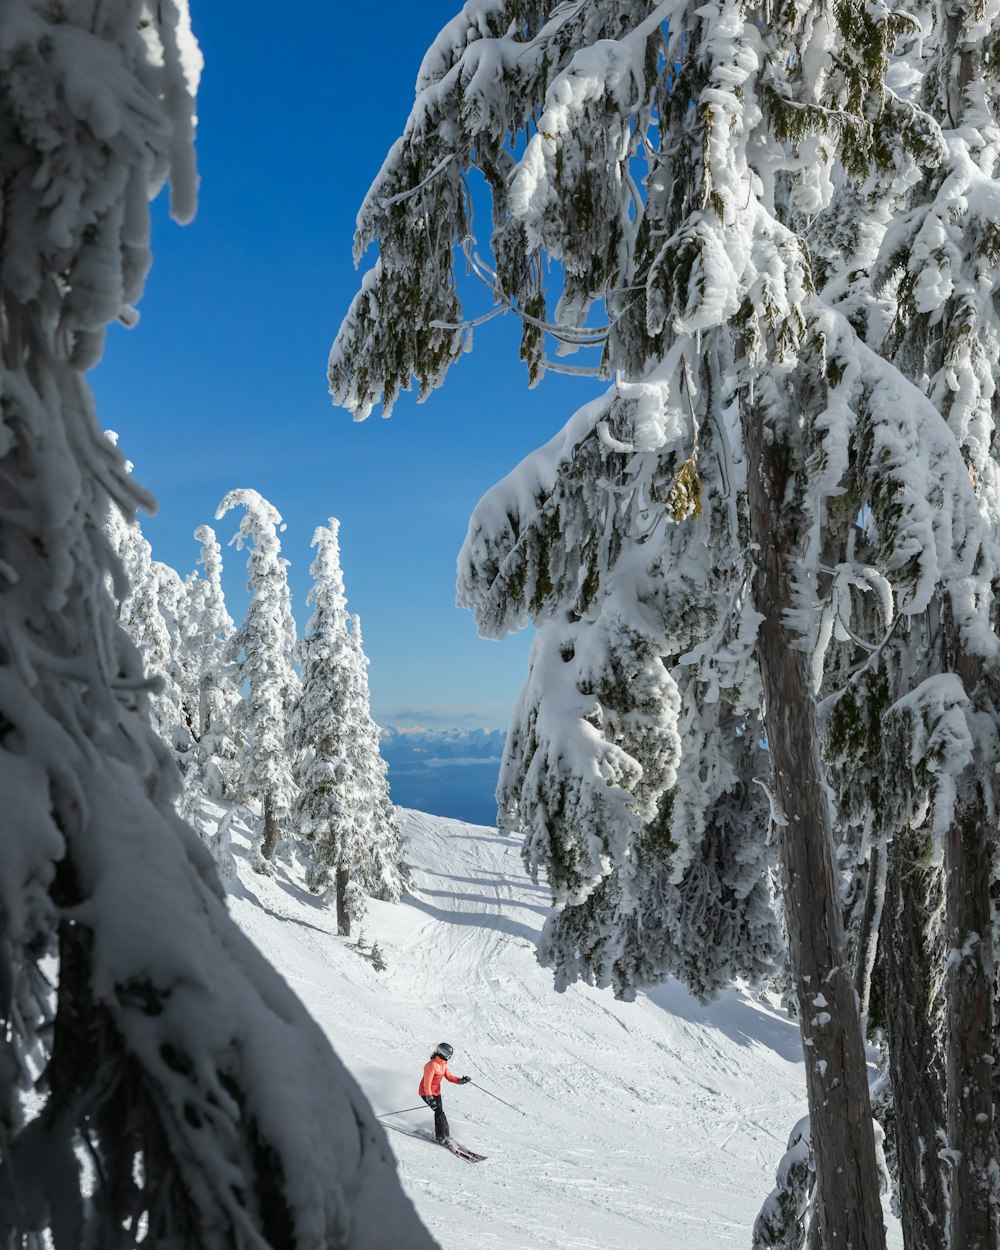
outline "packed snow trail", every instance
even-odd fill
[[[381,973],[336,932],[335,916],[306,890],[297,866],[283,860],[273,880],[252,873],[237,831],[238,880],[231,883],[232,914],[305,1002],[379,1113],[415,1107],[422,1066],[440,1040],[456,1047],[450,1069],[475,1083],[443,1086],[445,1107],[456,1140],[489,1158],[474,1169],[423,1140],[432,1128],[429,1108],[383,1119],[404,1186],[442,1250],[709,1250],[749,1246],[751,1225],[774,1182],[774,1171],[792,1126],[806,1111],[798,1027],[784,1015],[734,990],[703,1008],[675,982],[639,995],[631,1005],[579,984],[558,995],[534,957],[534,941],[548,907],[547,891],[524,876],[517,842],[490,829],[407,811],[403,823],[406,857],[414,872],[414,889],[397,905],[372,902],[364,929],[366,943],[378,942],[388,967]],[[891,1223],[889,1245],[901,1246],[897,1225]]]

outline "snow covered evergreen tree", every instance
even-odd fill
[[[244,620],[230,643],[230,655],[236,666],[236,684],[247,689],[235,712],[234,724],[243,741],[239,757],[239,783],[241,799],[261,801],[263,814],[262,834],[254,852],[257,871],[266,871],[295,799],[296,789],[288,747],[288,718],[299,689],[299,679],[294,669],[296,641],[287,577],[287,561],[280,556],[279,526],[283,523],[277,510],[254,489],[239,489],[228,492],[215,512],[218,520],[235,506],[245,509],[240,527],[232,541],[238,550],[249,543],[247,588],[252,597]]]
[[[371,716],[369,687],[367,673],[369,661],[364,649],[360,617],[354,613],[350,618],[350,639],[353,649],[353,681],[356,732],[348,744],[347,758],[353,774],[358,807],[363,814],[370,833],[363,844],[359,865],[359,879],[363,881],[370,896],[386,901],[398,901],[406,883],[407,871],[404,864],[398,815],[390,797],[387,765],[380,753],[381,730]]]
[[[202,545],[198,563],[203,567],[204,577],[192,573],[186,580],[187,605],[184,649],[188,679],[187,698],[193,743],[185,769],[181,813],[203,836],[223,877],[235,876],[236,867],[231,848],[230,827],[235,808],[222,820],[205,819],[202,799],[230,799],[238,793],[236,781],[241,738],[233,722],[241,699],[236,683],[236,666],[230,655],[236,630],[225,604],[221,581],[222,564],[221,549],[212,528],[203,524],[193,534]]]
[[[812,1159],[809,1137],[809,1116],[796,1123],[789,1137],[786,1151],[779,1164],[776,1175],[776,1186],[766,1200],[753,1228],[751,1250],[802,1250],[806,1243],[808,1214],[813,1183],[811,1166]]]
[[[301,1005],[228,916],[214,869],[201,843],[174,813],[178,774],[150,722],[142,657],[118,624],[107,576],[124,599],[127,582],[103,527],[113,501],[127,519],[150,501],[101,432],[83,373],[99,359],[108,322],[131,317],[149,265],[149,200],[171,177],[173,216],[185,221],[194,213],[193,98],[201,63],[183,2],[5,0],[0,7],[0,647],[0,788],[7,816],[0,888],[0,1226],[5,1247],[105,1247],[154,1242],[160,1250],[372,1249],[390,1244],[430,1250],[432,1244],[399,1187],[389,1148],[360,1092]]]
[[[934,149],[933,126],[886,82],[891,53],[914,24],[890,5],[804,3],[751,8],[732,0],[521,5],[514,0],[473,0],[442,32],[420,68],[415,108],[360,211],[357,250],[380,246],[330,354],[333,397],[361,417],[416,381],[424,398],[471,343],[455,272],[456,252],[490,289],[495,311],[515,311],[532,382],[550,368],[580,369],[553,358],[596,344],[610,388],[488,495],[476,511],[460,564],[459,594],[491,637],[536,622],[531,674],[513,723],[499,795],[502,823],[525,828],[528,867],[548,880],[556,905],[541,948],[559,983],[582,976],[628,994],[634,984],[685,969],[680,953],[704,940],[691,920],[705,905],[738,906],[714,985],[733,969],[769,967],[776,935],[766,896],[768,816],[780,843],[786,916],[805,1053],[819,1199],[811,1232],[827,1247],[883,1245],[877,1161],[854,979],[847,960],[817,702],[849,678],[858,692],[883,653],[941,603],[967,653],[992,663],[991,580],[999,563],[955,438],[934,406],[894,365],[870,349],[856,305],[816,294],[824,275],[805,238],[814,220],[846,222],[844,187],[900,156],[914,163]],[[928,726],[913,769],[968,764],[958,691],[932,674],[900,716]],[[732,801],[736,779],[760,773],[748,750],[762,708],[771,773],[768,809]],[[470,170],[482,175],[492,199],[491,256],[484,259],[472,237]],[[891,773],[889,802],[906,806],[910,778]],[[544,286],[554,260],[562,282],[554,310]],[[729,810],[726,825],[701,815],[722,799]],[[942,777],[936,814],[947,810],[949,781]],[[702,904],[685,907],[689,881]]]
[[[1000,210],[996,184],[1000,166],[1000,5],[963,2],[917,6],[932,38],[919,47],[923,106],[931,124],[941,127],[936,158],[908,170],[918,182],[909,211],[892,222],[883,241],[876,276],[880,295],[892,294],[896,314],[882,350],[926,394],[947,422],[964,459],[983,516],[995,539],[1000,528],[1000,470],[995,412],[1000,351]],[[908,709],[915,733],[941,745],[930,776],[915,778],[934,806],[930,829],[944,869],[945,986],[946,1022],[944,1061],[946,1080],[947,1204],[950,1247],[992,1248],[998,1239],[997,1186],[998,1164],[994,1103],[995,995],[994,925],[990,895],[998,851],[995,778],[1000,757],[1000,693],[996,651],[971,635],[966,623],[975,610],[995,618],[990,577],[996,578],[996,566],[984,568],[964,600],[943,593],[929,612],[923,690],[932,690]],[[949,674],[945,687],[936,672]]]
[[[349,937],[352,923],[364,918],[368,896],[397,901],[402,891],[401,841],[395,812],[388,798],[386,768],[378,749],[378,732],[371,719],[359,620],[355,616],[349,626],[339,547],[339,521],[331,517],[326,527],[316,528],[311,545],[318,550],[310,570],[314,580],[308,599],[314,608],[302,644],[302,691],[291,720],[290,741],[298,756],[299,790],[293,815],[299,834],[307,844],[312,862],[306,876],[311,889],[320,894],[333,889],[340,931]]]
[[[129,519],[116,503],[111,503],[106,523],[106,530],[113,550],[124,570],[126,582],[118,599],[118,620],[140,652],[144,671],[151,684],[149,704],[151,722],[157,733],[173,751],[179,766],[185,768],[193,738],[185,698],[185,670],[182,639],[184,604],[184,589],[177,574],[167,566],[152,559],[152,552],[136,518]],[[117,434],[107,435],[112,445],[117,445]]]
[[[996,1237],[995,1197],[988,1178],[996,1171],[990,1065],[987,1059],[994,978],[990,936],[989,865],[995,858],[993,777],[998,750],[995,640],[990,637],[996,557],[993,552],[973,580],[938,587],[924,615],[898,618],[875,654],[854,657],[853,674],[828,700],[832,753],[838,767],[838,810],[864,832],[862,845],[870,848],[869,897],[887,890],[881,936],[885,982],[882,995],[893,1094],[904,1244],[926,1250],[953,1245],[992,1245]],[[997,38],[997,14],[991,6],[915,5],[923,35],[886,48],[889,88],[873,113],[877,142],[872,145],[870,177],[858,189],[840,186],[829,220],[810,236],[829,276],[824,296],[847,311],[868,341],[935,404],[961,452],[986,526],[995,542],[1000,506],[993,406],[997,360],[995,209],[998,67],[988,51]],[[940,1162],[927,1143],[948,1142],[950,1149]]]
[[[190,672],[186,644],[188,604],[186,588],[178,572],[164,562],[153,560],[151,564],[152,586],[156,610],[163,624],[164,654],[151,657],[151,668],[164,682],[163,691],[152,700],[155,720],[177,756],[180,769],[185,772],[190,763],[190,753],[194,738],[195,718],[194,693],[198,679]]]
[[[194,536],[201,544],[200,563],[205,576],[190,576],[186,582],[188,607],[185,645],[189,671],[193,676],[193,735],[195,740],[190,766],[185,776],[185,789],[190,792],[216,798],[228,798],[233,790],[238,746],[233,720],[240,700],[231,653],[236,627],[227,609],[221,582],[222,566],[221,548],[212,527],[204,525],[195,529]]]

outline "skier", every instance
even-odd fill
[[[450,1139],[448,1120],[445,1115],[440,1091],[442,1077],[453,1083],[466,1084],[472,1079],[467,1076],[457,1077],[450,1072],[447,1065],[454,1052],[450,1044],[442,1042],[438,1046],[424,1067],[423,1074],[419,1087],[419,1093],[425,1103],[434,1110],[435,1122],[435,1140],[441,1144],[447,1144]]]

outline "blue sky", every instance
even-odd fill
[[[351,258],[355,214],[391,143],[404,128],[423,51],[459,6],[456,0],[349,5],[304,0],[282,11],[262,1],[192,0],[192,18],[206,61],[199,101],[200,208],[196,220],[183,230],[167,218],[165,196],[154,205],[153,266],[135,330],[112,327],[104,360],[92,375],[102,425],[116,431],[138,477],[161,501],[158,514],[141,522],[156,556],[186,574],[197,559],[194,527],[211,522],[224,546],[227,597],[237,618],[245,604],[245,555],[225,546],[238,524],[234,513],[216,525],[213,511],[227,489],[253,486],[280,509],[288,528],[282,537],[300,629],[305,624],[311,532],[331,515],[338,516],[350,609],[361,613],[375,714],[383,723],[504,726],[527,669],[528,633],[498,643],[478,639],[471,615],[454,607],[454,564],[472,508],[489,487],[560,428],[574,408],[594,395],[596,382],[550,376],[530,393],[517,352],[519,326],[507,316],[476,330],[476,349],[453,369],[445,386],[423,405],[404,395],[388,422],[376,414],[360,425],[330,404],[325,373],[328,351],[360,278]]]

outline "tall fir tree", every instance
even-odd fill
[[[154,715],[159,723],[159,729],[173,749],[182,772],[186,772],[191,762],[191,753],[196,729],[194,693],[197,685],[197,676],[191,671],[186,639],[189,627],[187,590],[177,571],[162,561],[151,562],[151,588],[156,610],[162,622],[164,653],[151,659],[157,666],[157,674],[163,683],[163,689],[153,700]]]
[[[904,60],[918,71],[926,127],[939,127],[935,159],[912,163],[907,172],[917,181],[908,210],[888,225],[875,270],[877,294],[890,299],[894,317],[880,350],[935,404],[960,447],[982,514],[995,540],[1000,527],[1000,481],[996,413],[997,377],[1000,360],[1000,209],[995,188],[1000,166],[1000,7],[993,3],[918,4],[918,16],[931,37]],[[995,970],[991,892],[997,854],[995,778],[1000,757],[1000,685],[997,650],[969,630],[970,600],[991,605],[997,571],[987,566],[963,598],[942,593],[929,614],[924,667],[952,675],[951,724],[925,700],[911,718],[919,732],[939,740],[949,733],[956,745],[923,783],[936,808],[934,830],[943,876],[945,966],[936,970],[945,980],[944,1068],[947,1211],[951,1246],[982,1250],[997,1245],[997,1151],[994,1102]]]
[[[752,9],[734,1],[558,5],[483,0],[467,5],[429,50],[418,77],[416,106],[360,211],[357,252],[377,241],[380,252],[342,326],[329,361],[333,397],[361,417],[416,381],[423,398],[471,343],[456,278],[456,254],[491,290],[495,312],[515,311],[532,383],[550,368],[612,376],[615,382],[477,508],[460,564],[460,595],[492,637],[534,620],[538,629],[528,684],[512,725],[499,795],[503,821],[525,828],[527,865],[550,882],[555,905],[541,947],[560,984],[582,975],[628,996],[635,984],[685,969],[680,953],[703,942],[685,892],[722,907],[735,897],[738,916],[709,992],[732,967],[767,968],[775,932],[766,897],[768,823],[780,846],[785,914],[806,1066],[817,1189],[809,1236],[824,1246],[882,1247],[879,1176],[855,983],[846,948],[817,695],[860,690],[899,636],[945,603],[962,646],[984,663],[993,656],[991,579],[998,560],[955,438],[935,408],[892,362],[872,351],[851,300],[820,297],[808,236],[813,223],[845,209],[834,189],[864,180],[887,146],[913,162],[934,145],[920,112],[886,84],[891,51],[914,26],[889,5],[803,3]],[[900,807],[939,760],[960,771],[969,764],[959,696],[940,651],[927,681],[897,690],[917,753],[892,775],[890,801]],[[767,810],[731,802],[758,713],[762,712],[771,774]],[[493,207],[489,257],[472,238],[470,170],[486,181]],[[599,367],[567,365],[561,357],[590,344],[602,348]],[[934,834],[942,837],[951,772],[937,791]],[[560,299],[551,310],[545,286],[550,260],[560,266]],[[727,824],[699,814],[725,799]]]
[[[176,761],[182,769],[186,766],[193,741],[185,697],[186,674],[182,643],[184,604],[183,587],[177,574],[165,565],[152,559],[151,547],[143,535],[138,520],[125,514],[116,503],[111,503],[105,529],[113,551],[123,567],[125,579],[117,595],[117,619],[139,651],[145,674],[151,685],[149,704],[151,723],[162,740],[172,749]],[[117,434],[110,432],[105,435],[113,445],[117,445]]]
[[[213,528],[203,524],[193,534],[202,545],[199,560],[204,576],[191,575],[186,579],[187,605],[185,639],[193,743],[184,777],[182,811],[207,840],[218,867],[225,877],[234,875],[235,866],[229,841],[229,821],[206,825],[199,817],[199,799],[232,799],[238,791],[236,781],[241,738],[233,723],[241,698],[236,682],[236,666],[231,655],[236,628],[226,607],[222,584],[222,553]]]
[[[369,661],[364,649],[360,617],[354,613],[350,618],[350,639],[353,650],[352,686],[356,733],[348,744],[348,761],[353,773],[356,801],[369,831],[363,847],[360,863],[360,877],[369,896],[385,901],[398,901],[407,880],[398,817],[390,798],[388,767],[380,752],[381,731],[371,715],[370,694],[367,674]]]
[[[198,562],[202,566],[203,576],[191,575],[186,581],[188,602],[185,644],[189,671],[193,676],[193,730],[195,741],[192,764],[193,788],[213,798],[228,798],[232,791],[238,745],[234,737],[233,717],[240,698],[231,654],[236,628],[226,605],[222,584],[222,553],[215,532],[210,526],[201,525],[194,532],[194,537],[202,545]]]
[[[288,718],[300,685],[295,669],[296,640],[287,577],[287,561],[281,557],[278,528],[282,523],[279,512],[254,489],[237,489],[226,493],[215,514],[218,520],[234,507],[245,509],[240,526],[232,541],[239,550],[249,545],[247,589],[252,596],[244,620],[230,643],[230,655],[236,666],[236,683],[246,689],[232,720],[243,741],[239,757],[239,783],[241,799],[262,802],[262,831],[253,852],[256,870],[267,871],[295,799],[296,787],[288,751]]]
[[[985,1058],[994,981],[988,867],[996,855],[991,781],[997,755],[996,643],[990,631],[997,559],[994,549],[973,578],[939,586],[923,615],[897,618],[884,641],[867,658],[854,646],[853,672],[825,691],[838,811],[859,829],[870,866],[867,895],[882,913],[880,1011],[887,1041],[904,1241],[909,1250],[995,1242],[995,1196],[988,1179],[996,1170],[990,1064]],[[886,66],[885,91],[868,97],[874,140],[858,158],[868,177],[856,185],[841,181],[826,219],[816,223],[809,240],[825,281],[823,296],[850,316],[859,333],[932,401],[958,445],[993,544],[1000,514],[993,408],[997,362],[995,212],[990,208],[997,157],[997,66],[988,51],[996,41],[997,12],[989,6],[917,4],[909,21],[912,36],[895,42],[867,16],[855,15],[856,45]],[[940,1159],[933,1142],[951,1143]],[[859,63],[856,84],[868,85]]]
[[[388,800],[385,766],[378,751],[378,733],[371,720],[358,617],[349,625],[339,546],[339,521],[331,517],[327,526],[315,529],[312,544],[317,553],[310,570],[314,580],[308,602],[314,607],[302,644],[302,691],[290,723],[290,742],[297,753],[299,790],[293,814],[297,830],[307,844],[311,862],[307,875],[308,886],[318,893],[334,893],[339,930],[346,935],[365,916],[367,896],[397,901],[402,889],[401,842],[394,810]]]
[[[170,177],[173,215],[183,222],[195,211],[194,97],[201,65],[184,0],[43,3],[39,0],[5,0],[0,7],[0,638],[0,788],[7,815],[0,889],[0,1224],[5,1246],[105,1247],[155,1242],[159,1250],[257,1250],[263,1246],[363,1250],[391,1244],[430,1250],[433,1244],[400,1188],[387,1143],[360,1091],[302,1006],[229,916],[216,874],[202,843],[176,815],[177,771],[151,725],[141,656],[119,624],[107,578],[123,600],[128,582],[103,528],[112,502],[128,520],[151,500],[101,433],[84,373],[99,360],[109,322],[131,322],[149,264],[149,202]]]

